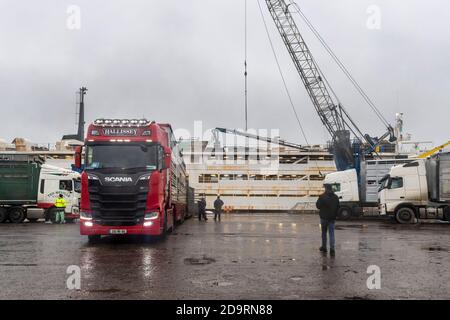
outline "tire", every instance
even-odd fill
[[[6,209],[7,208],[0,208],[0,223],[3,223],[7,221],[8,219],[8,213]]]
[[[398,223],[403,224],[412,224],[415,218],[415,213],[413,209],[409,207],[402,207],[398,209],[397,209],[395,213],[395,218]]]
[[[167,211],[165,211],[165,215],[163,229],[162,233],[159,235],[158,239],[163,240],[161,239],[165,239],[165,236],[166,238],[168,232],[167,227]]]
[[[444,209],[444,218],[445,220],[450,222],[450,206],[449,206],[445,208]]]
[[[342,220],[347,220],[351,218],[352,216],[352,209],[350,207],[344,206],[342,207],[340,207],[338,213],[338,218]]]
[[[17,224],[21,223],[25,220],[26,216],[25,210],[21,207],[14,207],[8,210],[8,212],[9,220],[13,223],[17,223]]]
[[[181,219],[180,224],[183,224],[185,221],[187,217],[187,213],[185,210],[184,213]]]
[[[88,235],[88,241],[90,244],[94,244],[99,242],[101,238],[101,235]]]
[[[177,214],[175,208],[173,210],[173,220],[172,229],[173,227],[173,226],[177,225],[178,221],[177,220]]]

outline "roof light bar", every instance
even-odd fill
[[[105,119],[101,118],[103,119],[98,119],[94,121],[95,126],[96,125],[105,126],[112,126],[110,125],[119,126],[142,126],[149,125],[150,121],[146,119]]]

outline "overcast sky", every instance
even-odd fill
[[[46,1],[0,0],[0,138],[10,140],[19,136],[40,143],[57,141],[64,134],[75,133],[75,92],[82,84],[89,89],[86,99],[87,122],[100,117],[142,117],[172,124],[174,128],[193,130],[194,120],[204,120],[204,128],[213,127],[243,128],[244,124],[243,73],[244,45],[244,0],[126,0]],[[396,112],[404,112],[405,131],[412,133],[415,140],[430,140],[437,144],[449,140],[450,100],[450,41],[447,34],[450,29],[450,2],[446,0],[298,0],[298,4],[387,118],[393,122]],[[304,143],[282,84],[264,28],[256,0],[248,1],[249,128],[278,128],[282,137],[293,142]],[[363,131],[375,136],[384,133],[383,127],[300,19],[295,17],[314,55],[341,100]],[[260,0],[292,96],[310,143],[324,143],[328,137],[319,120],[270,17],[264,1]],[[70,30],[67,26],[67,20],[74,17],[66,12],[72,4],[81,9],[81,29]],[[366,10],[374,5],[381,11],[380,29],[371,29],[374,15]]]

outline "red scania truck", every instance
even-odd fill
[[[185,163],[170,125],[151,122],[144,119],[98,119],[89,126],[84,147],[77,149],[74,166],[82,171],[81,179],[80,234],[89,236],[89,242],[95,242],[103,235],[130,235],[163,236],[174,228],[176,224],[184,221],[187,214],[187,194],[188,182]]]

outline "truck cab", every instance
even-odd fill
[[[423,204],[425,205],[428,200],[428,193],[426,172],[424,160],[418,160],[413,162],[402,165],[395,166],[391,169],[390,173],[383,178],[381,184],[379,192],[380,210],[382,215],[389,214],[393,214],[398,209],[399,205],[418,204]]]
[[[435,189],[442,190],[443,183],[445,180],[442,174],[446,170],[448,161],[443,161],[445,158],[440,161],[435,159],[418,159],[409,163],[392,167],[389,174],[382,179],[379,191],[379,208],[382,215],[389,215],[394,216],[398,223],[410,223],[418,221],[418,219],[441,219],[450,220],[450,208],[448,205],[448,199],[444,199],[443,194],[435,191]],[[440,176],[441,182],[438,181]]]
[[[79,173],[69,170],[44,164],[41,169],[40,178],[38,188],[38,207],[49,210],[49,219],[54,220],[56,212],[52,211],[54,207],[55,201],[59,196],[59,193],[63,195],[66,201],[65,218],[69,220],[79,219],[79,207],[81,192],[81,176]],[[33,214],[33,210],[28,210],[28,218],[32,219],[37,217]]]
[[[348,170],[335,172],[327,174],[324,180],[324,184],[328,184],[332,185],[334,191],[339,198],[340,202],[360,202],[359,196],[358,185],[357,174],[355,169],[350,169]]]
[[[340,206],[338,214],[338,218],[343,219],[347,219],[353,216],[360,214],[359,205],[360,201],[360,197],[359,193],[357,173],[355,169],[347,169],[349,170],[340,171],[327,174],[324,180],[324,184],[329,184],[332,186],[333,190],[338,197],[340,202]]]
[[[99,119],[90,125],[84,147],[84,160],[82,178],[82,188],[80,216],[80,234],[89,236],[89,241],[96,241],[103,235],[140,235],[157,236],[165,234],[167,230],[173,229],[175,222],[176,205],[172,195],[172,191],[182,179],[174,179],[172,167],[176,167],[173,157],[172,148],[175,144],[171,126],[163,124],[159,124],[143,119],[138,120],[130,119]],[[76,168],[82,167],[81,160],[82,151],[78,150]]]

